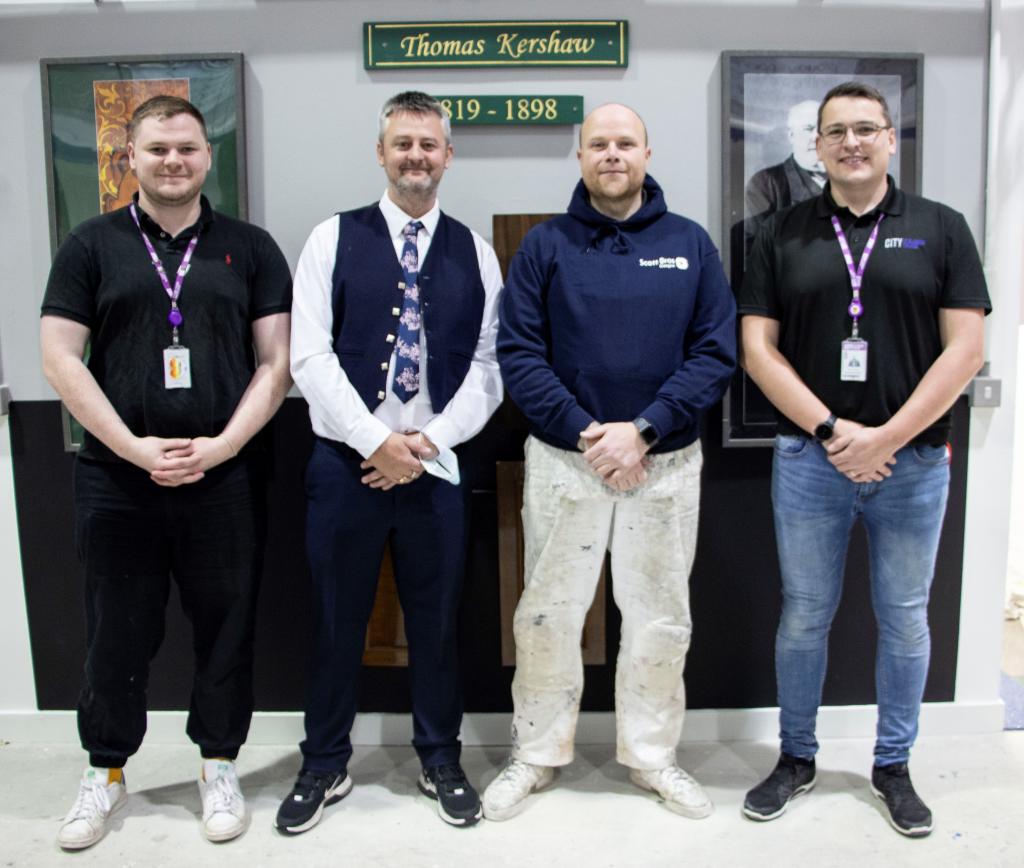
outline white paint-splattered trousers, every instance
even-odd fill
[[[579,453],[553,448],[532,437],[527,440],[523,515],[525,546],[525,587],[514,618],[517,664],[513,685],[512,757],[535,765],[556,766],[570,764],[584,679],[580,643],[585,617],[594,596],[606,550],[610,551],[613,593],[623,620],[616,676],[617,760],[632,768],[650,770],[673,765],[686,707],[682,674],[691,634],[688,583],[696,543],[702,458],[699,441],[678,451],[650,456],[647,482],[630,492],[617,492],[602,484]]]

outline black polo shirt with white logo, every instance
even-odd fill
[[[165,389],[162,351],[171,344],[170,302],[127,207],[83,222],[69,234],[54,257],[41,313],[71,319],[90,328],[89,370],[125,424],[136,436],[184,437],[215,436],[224,429],[256,370],[251,323],[258,318],[291,310],[291,278],[287,261],[266,230],[213,211],[203,196],[198,223],[171,238],[139,208],[140,221],[163,263],[171,284],[196,227],[201,232],[177,303],[184,317],[179,341],[190,350],[192,385],[190,389]],[[86,431],[81,457],[110,461],[121,460]]]
[[[939,308],[979,308],[990,313],[991,305],[977,249],[963,215],[944,205],[898,190],[891,176],[886,196],[874,210],[858,217],[834,202],[828,184],[822,194],[771,216],[755,238],[739,297],[739,314],[766,316],[780,323],[779,349],[805,383],[837,416],[874,427],[885,423],[901,408],[942,350],[938,318]],[[852,321],[847,311],[851,298],[850,276],[830,219],[836,214],[849,242],[856,266],[880,213],[885,215],[863,278],[861,297],[864,309],[859,322],[859,336],[868,342],[868,370],[866,382],[845,382],[840,379],[841,343],[851,335]],[[914,439],[913,443],[943,444],[949,435],[951,412],[946,413]],[[804,434],[801,428],[778,413],[780,434]]]

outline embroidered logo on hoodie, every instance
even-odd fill
[[[675,269],[684,270],[688,269],[688,261],[685,257],[679,256],[677,257],[661,257],[650,259],[639,258],[639,265],[642,267],[655,267],[663,269]]]

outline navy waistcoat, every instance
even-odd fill
[[[382,402],[388,390],[388,367],[397,335],[404,294],[403,275],[386,222],[377,203],[364,208],[339,213],[339,237],[332,282],[333,346],[343,370],[371,412]],[[423,331],[427,341],[427,387],[434,412],[442,411],[465,379],[481,332],[485,296],[472,232],[462,224],[442,213],[425,259],[421,261],[418,278]]]

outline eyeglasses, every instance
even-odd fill
[[[848,131],[851,130],[860,142],[867,143],[873,142],[880,132],[890,128],[888,125],[882,126],[868,122],[861,122],[848,126],[840,124],[831,126],[821,132],[822,138],[830,145],[838,145],[846,140]]]

